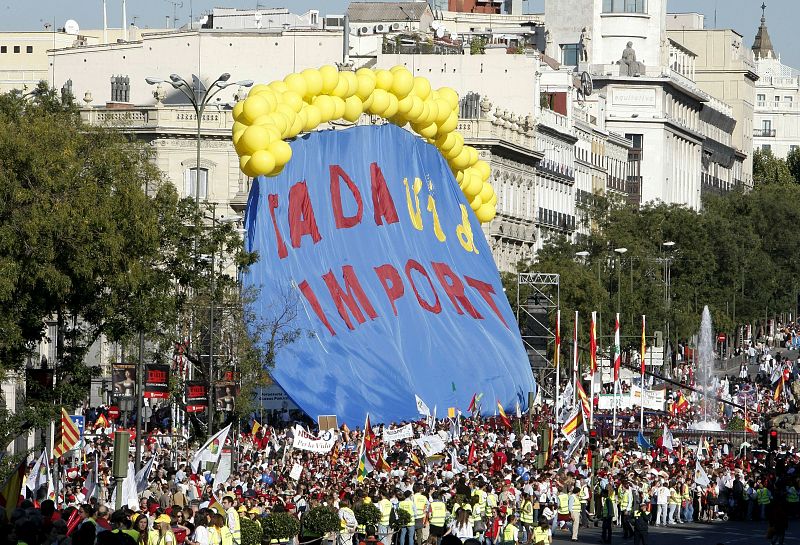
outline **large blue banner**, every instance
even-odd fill
[[[393,125],[356,127],[343,131],[314,132],[292,142],[293,158],[277,178],[256,178],[250,193],[246,220],[248,249],[259,253],[259,261],[245,275],[245,286],[259,288],[253,309],[264,322],[291,321],[281,332],[297,328],[302,334],[278,351],[273,376],[296,404],[311,416],[334,414],[349,425],[361,425],[368,411],[374,423],[418,418],[415,393],[442,416],[448,406],[466,409],[473,394],[484,394],[484,413],[498,401],[511,411],[518,401],[524,410],[528,394],[535,386],[528,359],[487,243],[478,222],[440,152],[411,133]]]

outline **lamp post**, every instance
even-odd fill
[[[669,315],[671,308],[671,256],[666,255],[666,252],[672,251],[676,243],[673,241],[667,241],[661,244],[665,255],[664,260],[664,285],[665,292],[664,296],[665,316],[665,325],[666,341],[665,345],[670,342],[670,324]]]
[[[615,247],[614,252],[618,254],[617,257],[617,273],[618,278],[617,291],[617,313],[620,314],[621,304],[621,256],[626,253],[628,249],[624,247],[616,248]]]

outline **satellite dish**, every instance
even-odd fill
[[[65,22],[64,26],[64,30],[66,34],[71,35],[77,35],[80,29],[78,24],[74,19],[70,19]]]
[[[445,28],[439,27],[438,26],[435,30],[435,37],[440,39],[444,37],[445,35]]]

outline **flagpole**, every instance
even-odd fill
[[[616,438],[616,419],[618,398],[619,366],[617,362],[618,358],[621,360],[621,354],[619,314],[617,312],[616,317],[615,327],[613,372],[612,377],[614,382],[613,397],[612,430],[612,436]]]
[[[612,437],[616,438],[616,421],[617,405],[617,401],[618,381],[616,379],[614,382],[613,399],[613,403],[612,426]]]
[[[577,386],[579,361],[578,352],[578,326],[579,314],[576,309],[575,314],[574,330],[573,339],[573,388],[573,406],[577,400]]]
[[[590,338],[590,393],[589,428],[593,429],[594,406],[595,386],[595,375],[597,371],[597,329],[596,312],[591,312]]]
[[[645,389],[645,364],[646,342],[646,316],[642,314],[642,332],[640,358],[641,356],[640,367],[641,380],[640,383],[641,388],[640,411],[640,430],[643,434],[644,424],[644,411]]]
[[[556,371],[554,383],[554,388],[555,392],[554,397],[554,405],[553,409],[554,421],[557,425],[558,421],[559,398],[560,384],[560,313],[560,309],[557,309],[556,320],[556,339],[554,356],[556,364]]]

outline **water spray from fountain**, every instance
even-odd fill
[[[692,424],[690,428],[700,430],[722,430],[717,418],[717,405],[715,392],[713,390],[714,356],[714,332],[709,307],[705,306],[702,313],[699,339],[697,349],[697,372],[698,378],[702,383],[702,412],[699,421]],[[709,410],[709,401],[711,401],[711,407]]]

